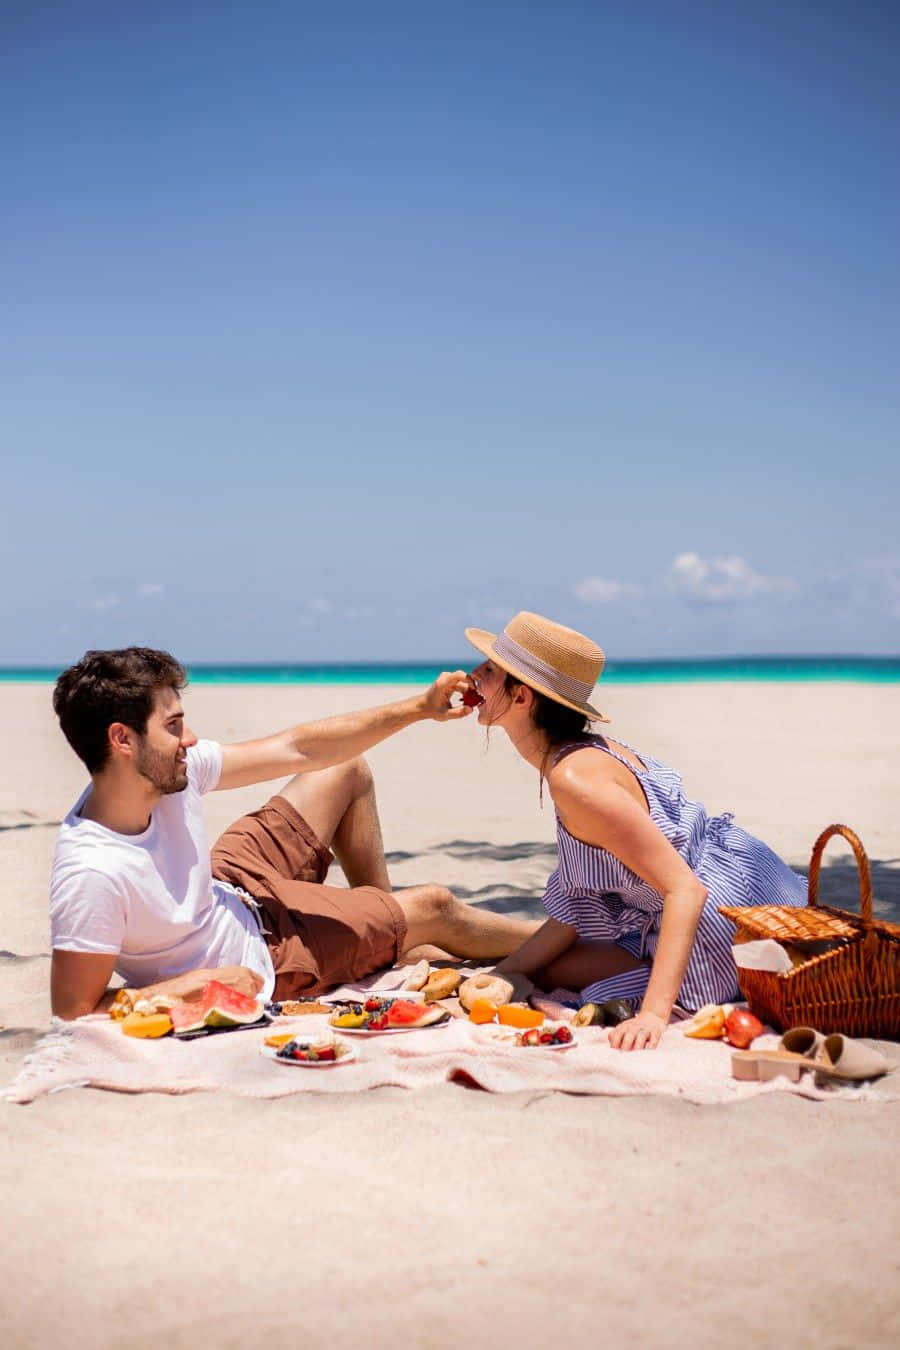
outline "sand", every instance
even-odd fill
[[[23,1106],[0,1103],[3,1287],[0,1296],[0,1339],[14,1347],[44,1347],[87,1339],[96,1347],[292,1344],[320,1347],[502,1345],[537,1347],[622,1338],[638,1346],[888,1346],[898,1341],[896,1149],[897,1103],[807,1101],[784,1095],[713,1109],[660,1098],[603,1099],[541,1094],[494,1096],[451,1085],[434,1090],[250,1101],[221,1094],[173,1098],[75,1090]],[[768,840],[792,865],[805,866],[814,835],[833,819],[855,826],[870,852],[879,912],[900,919],[900,838],[894,762],[900,690],[887,685],[610,686],[605,699],[618,737],[680,767],[689,791]],[[490,741],[470,722],[457,726],[419,725],[371,752],[394,885],[439,879],[467,899],[533,914],[553,858],[553,810],[539,807],[536,778],[497,734]],[[7,768],[1,787],[0,1085],[8,1082],[49,1021],[46,887],[55,826],[82,787],[83,773],[54,725],[47,686],[0,686],[0,724]],[[200,734],[231,740],[409,692],[367,688],[198,687],[188,692],[189,717]],[[264,795],[250,789],[207,798],[211,835]],[[835,843],[826,872],[829,894],[856,894],[849,849]]]

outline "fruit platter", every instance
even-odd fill
[[[280,1064],[309,1068],[329,1068],[355,1060],[355,1051],[338,1037],[309,1037],[296,1032],[268,1036],[260,1048],[262,1055]]]
[[[389,996],[371,995],[362,1002],[349,1002],[336,1005],[329,1019],[331,1026],[347,1034],[368,1035],[404,1032],[444,1025],[450,1020],[450,1015],[445,1009],[412,999]]]

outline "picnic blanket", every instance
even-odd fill
[[[806,1072],[796,1084],[783,1077],[766,1083],[735,1081],[730,1074],[730,1048],[724,1043],[686,1039],[676,1024],[667,1029],[656,1051],[625,1053],[611,1048],[604,1028],[578,1028],[576,1044],[564,1050],[519,1047],[490,1037],[498,1028],[475,1026],[466,1019],[454,1019],[444,1025],[395,1035],[352,1038],[356,1059],[323,1070],[278,1063],[263,1056],[261,1048],[270,1028],[256,1028],[187,1041],[170,1037],[153,1041],[128,1038],[108,1016],[91,1016],[72,1023],[57,1022],[34,1049],[3,1096],[10,1102],[27,1103],[46,1093],[77,1087],[92,1087],[131,1093],[154,1092],[173,1094],[221,1090],[248,1097],[273,1098],[298,1093],[346,1093],[386,1086],[419,1088],[455,1080],[493,1092],[554,1091],[587,1095],[669,1095],[700,1104],[736,1102],[764,1093],[789,1092],[813,1099],[896,1100],[900,1095],[900,1073],[866,1085],[820,1085]],[[286,1021],[285,1029],[311,1036],[327,1027],[326,1014]]]

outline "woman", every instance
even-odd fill
[[[718,912],[719,907],[768,903],[797,906],[806,904],[806,883],[761,842],[733,824],[731,814],[710,818],[702,804],[686,799],[679,775],[659,762],[589,730],[589,721],[609,721],[587,701],[604,665],[604,652],[587,637],[535,614],[521,612],[498,637],[479,629],[466,629],[467,639],[488,658],[472,672],[472,682],[484,701],[477,711],[481,724],[502,727],[520,755],[538,771],[553,800],[557,815],[558,867],[549,880],[544,902],[550,917],[540,929],[496,968],[498,973],[524,973],[544,987],[581,988],[583,1001],[601,1002],[621,996],[640,1005],[636,1015],[610,1031],[610,1044],[626,1050],[656,1047],[675,1002],[688,1009],[740,999],[731,947],[735,927]]]

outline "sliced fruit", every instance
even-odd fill
[[[278,1049],[288,1044],[293,1038],[293,1033],[279,1033],[281,1034],[272,1035],[265,1038],[264,1043],[267,1046]]]
[[[263,1012],[263,1005],[260,1001],[243,994],[216,980],[211,980],[204,986],[198,998],[179,1001],[169,1011],[176,1035],[205,1027],[223,1027],[249,1024],[259,1020]]]
[[[127,1015],[122,1021],[122,1030],[127,1035],[138,1038],[158,1038],[169,1034],[173,1029],[173,1021],[167,1014],[161,1013],[144,1014],[133,1012]]]
[[[724,1007],[717,1005],[704,1005],[694,1016],[691,1020],[683,1025],[683,1034],[691,1038],[704,1039],[719,1039],[722,1035],[726,1018],[726,1012]]]
[[[361,1011],[358,1013],[350,1011],[335,1012],[329,1020],[332,1026],[346,1028],[358,1028],[364,1026],[368,1020],[367,1015]]]
[[[486,999],[478,998],[473,1001],[469,1010],[469,1018],[473,1023],[482,1024],[493,1022],[498,1011],[497,1005]]]
[[[398,1026],[413,1025],[419,1022],[422,1018],[424,1010],[422,1003],[409,1000],[393,1000],[387,1011],[387,1020],[389,1025]]]
[[[521,1004],[506,1004],[497,1009],[497,1019],[500,1024],[521,1028],[535,1028],[540,1027],[544,1024],[545,1018],[543,1013]]]

